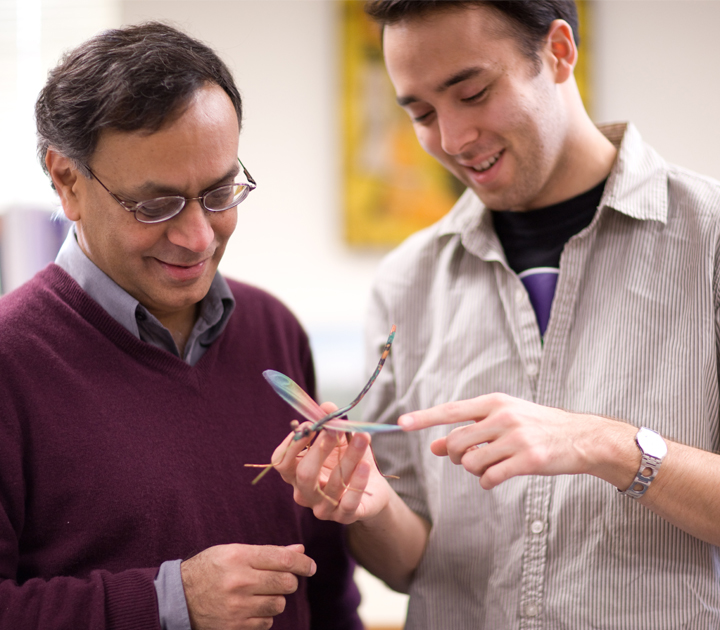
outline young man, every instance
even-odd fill
[[[372,298],[368,333],[371,356],[378,352],[390,323],[398,329],[390,360],[370,395],[366,412],[370,419],[397,423],[414,432],[380,437],[374,443],[382,472],[400,477],[390,485],[374,467],[364,435],[337,450],[332,437],[323,434],[302,458],[294,457],[306,442],[294,444],[277,467],[296,488],[296,498],[322,518],[348,523],[351,548],[360,562],[397,589],[410,592],[407,628],[707,628],[720,626],[720,499],[718,351],[720,292],[720,185],[663,162],[630,124],[596,128],[584,111],[572,73],[577,57],[575,6],[568,0],[525,2],[421,2],[376,0],[368,11],[382,23],[385,61],[400,104],[412,118],[420,144],[469,187],[453,210],[434,226],[411,237],[381,264]]]
[[[280,369],[312,390],[315,382],[306,334],[285,307],[260,290],[222,278],[216,270],[237,221],[237,207],[256,184],[238,158],[241,99],[227,67],[207,46],[168,26],[152,23],[104,32],[70,52],[52,73],[37,102],[39,154],[73,227],[56,261],[0,302],[0,629],[5,630],[70,628],[186,630],[260,628],[361,628],[356,612],[358,598],[339,525],[321,522],[294,504],[289,486],[270,477],[255,489],[244,463],[256,461],[284,436],[292,414],[262,381],[263,369]]]

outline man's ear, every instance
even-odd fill
[[[554,71],[556,83],[563,83],[572,75],[574,67],[577,61],[578,52],[574,39],[572,29],[566,21],[558,19],[552,22],[549,29],[546,41],[547,50],[549,54],[551,63]]]
[[[84,177],[80,172],[72,160],[61,154],[52,148],[48,148],[45,158],[45,163],[61,202],[65,216],[72,221],[76,221],[80,219],[80,205],[78,195],[79,179]]]

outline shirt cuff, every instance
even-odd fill
[[[157,594],[160,625],[163,630],[191,630],[190,623],[180,570],[181,560],[163,562],[153,583]]]

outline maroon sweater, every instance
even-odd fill
[[[266,368],[284,372],[309,392],[314,390],[313,366],[306,336],[293,316],[278,301],[258,289],[230,281],[238,305],[223,333],[194,367],[165,351],[138,340],[105,312],[60,268],[51,264],[24,286],[0,299],[0,630],[160,629],[153,580],[162,561],[187,558],[209,546],[226,543],[286,545],[301,542],[318,564],[318,573],[287,598],[286,610],[275,619],[274,630],[314,628],[361,628],[355,609],[359,598],[351,579],[352,566],[343,548],[341,527],[319,521],[292,501],[292,489],[272,470],[256,487],[249,484],[258,471],[242,465],[266,462],[289,429],[294,412],[272,392],[261,375]]]

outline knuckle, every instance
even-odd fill
[[[320,520],[330,520],[333,509],[325,500],[313,507],[313,513],[316,518]]]
[[[231,594],[235,593],[235,594],[244,592],[252,583],[242,574],[229,573],[222,576],[218,583],[218,590],[222,593]]]
[[[263,615],[273,617],[283,612],[284,611],[286,602],[284,597],[280,595],[274,596],[267,597],[262,609]]]
[[[343,524],[349,524],[353,521],[356,510],[354,506],[346,507],[342,505],[338,508],[340,522]]]
[[[270,618],[266,617],[255,619],[255,623],[251,626],[252,630],[269,630],[272,626],[274,622],[271,616]]]
[[[286,482],[289,471],[290,463],[287,458],[286,458],[281,455],[274,453],[271,459],[272,464],[276,471],[278,471]]]
[[[295,502],[299,505],[303,507],[312,507],[312,503],[306,499],[304,494],[297,488],[294,491],[293,495]]]
[[[526,454],[526,460],[531,470],[537,470],[543,467],[548,458],[546,450],[541,447],[531,447]]]
[[[511,399],[507,394],[497,392],[489,395],[488,399],[491,405],[495,407],[505,407],[510,403]]]
[[[470,472],[475,473],[478,468],[477,462],[475,460],[474,453],[471,451],[467,451],[460,457],[459,462],[464,468]]]
[[[296,472],[296,478],[300,486],[314,485],[316,474],[305,466],[299,465]]]
[[[462,413],[462,404],[458,401],[453,401],[446,403],[446,407],[445,410],[448,416],[453,417],[459,417]]]
[[[280,570],[287,571],[291,570],[293,568],[295,560],[295,555],[291,550],[287,549],[280,549],[279,554],[277,560],[278,567]]]
[[[334,498],[326,494],[318,505],[314,511],[315,516],[321,520],[340,522],[343,517],[342,507],[343,503],[343,498],[342,494],[336,496],[333,493]]]
[[[279,576],[278,583],[278,591],[284,594],[289,594],[293,593],[297,590],[298,586],[298,580],[296,576],[290,573],[286,573]],[[283,601],[283,607],[284,605],[284,599]]]
[[[234,561],[239,559],[243,554],[244,549],[241,545],[237,544],[228,544],[220,548],[224,551],[224,552],[229,560]]]
[[[495,412],[495,420],[502,424],[514,426],[517,424],[517,420],[516,416],[511,408],[506,406],[504,406]]]
[[[490,470],[486,470],[480,477],[480,484],[485,490],[489,490],[497,486],[499,482],[498,477]]]

